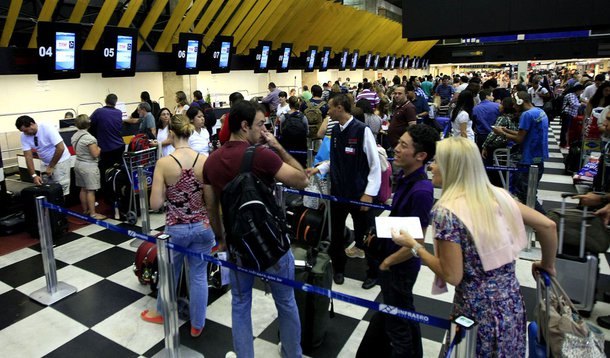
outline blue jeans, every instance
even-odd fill
[[[379,279],[384,303],[408,310],[415,311],[412,289],[419,273],[419,268],[392,267],[388,271],[379,271]],[[385,329],[390,341],[391,349],[391,357],[423,357],[423,352],[420,327],[419,323],[390,315],[385,317]]]
[[[230,274],[232,301],[232,333],[234,350],[239,358],[254,358],[252,322],[251,316],[252,296],[252,289],[255,276],[231,270]],[[277,283],[270,282],[271,291],[278,312],[280,336],[282,347],[282,357],[291,358],[297,358],[302,356],[302,350],[300,345],[301,335],[301,327],[293,288]],[[274,265],[264,272],[294,280],[294,258],[290,250]]]
[[[203,260],[198,257],[187,255],[189,270],[189,307],[191,326],[197,329],[201,329],[205,323],[208,300],[207,261]],[[215,243],[215,239],[213,231],[209,228],[205,228],[202,222],[172,225],[166,227],[165,233],[171,236],[170,242],[188,249],[188,250],[209,255]],[[173,263],[175,276],[175,285],[178,285],[180,275],[185,254],[178,252],[174,250],[170,250],[171,262]],[[158,294],[157,305],[157,310],[162,314],[162,307],[160,297]]]

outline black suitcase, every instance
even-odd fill
[[[334,315],[331,298],[326,296],[306,292],[299,290],[295,290],[295,298],[298,308],[301,325],[301,346],[305,354],[312,355],[312,350],[322,345],[330,322],[329,321]],[[309,247],[293,246],[292,250],[295,260],[295,280],[301,282],[328,289],[332,289],[333,277],[333,271],[330,257],[327,252],[330,242],[322,241],[317,249],[313,249]]]
[[[22,190],[21,195],[24,207],[25,223],[26,229],[31,236],[35,238],[39,238],[38,225],[38,219],[36,211],[36,197],[41,196],[46,196],[47,202],[64,207],[64,199],[62,187],[59,183],[49,183],[38,186],[32,186]],[[54,210],[49,210],[52,234],[54,239],[58,239],[61,235],[67,231],[68,225],[66,216]]]
[[[12,235],[23,231],[25,226],[25,217],[23,211],[19,211],[2,217],[0,217],[0,236]]]

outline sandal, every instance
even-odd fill
[[[97,220],[103,220],[107,219],[107,216],[101,214],[97,214],[97,213],[91,216],[91,217]]]
[[[149,310],[145,310],[141,312],[140,316],[144,321],[157,324],[163,324],[163,317],[160,315],[154,317],[150,317],[146,315],[149,313]]]

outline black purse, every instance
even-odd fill
[[[384,260],[388,256],[387,243],[387,239],[382,238],[378,238],[376,234],[376,230],[375,226],[371,226],[363,242],[365,248],[363,248],[367,255],[371,257],[371,258],[380,262]]]

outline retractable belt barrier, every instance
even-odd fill
[[[194,252],[187,249],[181,246],[168,242],[167,247],[174,250],[188,255],[197,257],[214,264],[236,271],[245,273],[298,289],[305,292],[309,292],[335,299],[391,315],[434,326],[443,329],[450,329],[450,321],[448,320],[387,305],[315,286],[299,282],[267,273],[245,268],[224,260],[220,260],[212,256]],[[156,238],[133,230],[128,230],[119,226],[111,224],[102,220],[98,220],[51,203],[45,202],[43,205],[48,208],[69,215],[76,217],[84,221],[101,226],[116,232],[145,241],[156,243]]]
[[[358,206],[365,206],[373,208],[381,209],[386,210],[390,210],[393,208],[387,205],[375,204],[354,200],[344,198],[325,194],[295,189],[289,188],[284,188],[284,191],[287,192],[302,195],[314,197],[331,201],[336,202],[352,204]]]
[[[485,166],[486,171],[487,170],[494,171],[498,171],[517,172],[526,172],[530,171],[528,167],[518,167],[498,166]]]

